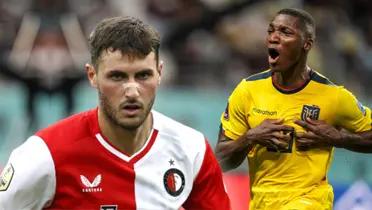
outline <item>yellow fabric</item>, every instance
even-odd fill
[[[254,199],[250,203],[249,210],[274,210],[272,209],[281,210],[332,210],[333,204],[333,192],[332,188],[328,185],[324,185],[300,190],[282,190],[272,191],[268,192],[264,190],[256,190]]]
[[[226,111],[222,114],[221,119],[222,127],[226,136],[234,140],[243,135],[249,128],[253,128],[257,126],[265,119],[284,119],[284,123],[294,127],[296,132],[304,132],[303,128],[294,123],[295,119],[300,119],[303,113],[314,114],[314,109],[318,109],[318,119],[326,122],[335,126],[341,126],[351,131],[357,132],[371,130],[371,109],[361,106],[353,95],[343,87],[334,85],[316,71],[312,73],[311,80],[303,89],[293,93],[284,93],[278,90],[273,86],[270,71],[267,71],[241,81],[229,98]],[[289,148],[287,153],[279,152],[271,152],[265,147],[257,145],[248,153],[249,171],[252,188],[259,188],[265,191],[296,189],[303,189],[320,185],[328,185],[326,175],[332,159],[333,151],[332,147],[321,149],[315,149],[308,151],[297,151],[294,138],[292,148]]]

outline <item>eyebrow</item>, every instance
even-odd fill
[[[153,72],[154,70],[150,68],[144,68],[146,69],[142,69],[137,72],[137,73],[140,72]]]
[[[295,29],[286,25],[281,24],[276,26],[276,27],[275,26],[273,23],[270,23],[268,28],[278,28],[281,29],[279,28],[291,29],[289,30],[294,31]]]
[[[127,75],[128,73],[128,72],[116,69],[111,69],[113,70],[110,70],[106,73],[109,74],[123,74]],[[154,70],[150,68],[146,68],[139,70],[135,72],[133,73],[135,74],[142,73],[151,72],[151,74]]]
[[[114,69],[107,71],[108,74],[117,73],[121,73],[125,74],[127,73],[120,70]]]

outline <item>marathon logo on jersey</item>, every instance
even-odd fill
[[[8,163],[6,167],[5,167],[0,175],[0,191],[6,191],[8,188],[12,180],[14,173],[14,169],[12,165],[13,164]]]
[[[98,187],[100,184],[102,180],[102,177],[100,173],[99,175],[97,175],[93,181],[94,182],[90,182],[85,176],[81,175],[80,174],[80,179],[82,183],[82,184],[86,187],[82,189],[82,192],[102,192],[102,188]]]
[[[307,119],[305,118],[309,118],[313,120],[318,120],[319,118],[320,108],[318,106],[314,105],[312,106],[308,105],[304,105],[302,111],[301,115],[301,119],[304,121]]]
[[[224,112],[224,116],[223,114],[225,120],[229,120],[229,104],[228,102]]]
[[[252,110],[253,112],[263,115],[274,116],[278,114],[277,111],[273,111],[265,110],[254,107]]]
[[[100,210],[117,210],[118,209],[118,205],[101,205],[100,208]]]
[[[175,197],[181,194],[184,189],[185,185],[185,179],[184,175],[181,170],[174,168],[170,168],[172,169],[167,170],[163,177],[164,185],[164,186],[166,190],[170,195]]]
[[[359,110],[364,114],[362,115],[366,116],[366,110],[362,103],[358,101],[357,103]]]

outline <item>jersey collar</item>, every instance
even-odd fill
[[[92,114],[91,112],[92,119],[90,120],[91,124],[91,133],[103,148],[103,149],[107,151],[116,157],[126,162],[126,163],[133,164],[135,163],[147,154],[155,142],[156,139],[158,134],[158,130],[153,127],[151,133],[143,147],[138,151],[132,155],[130,156],[113,145],[112,145],[102,133],[98,123],[98,108],[92,110]],[[153,119],[155,125],[155,116]],[[152,112],[149,114],[153,114]]]
[[[309,77],[305,82],[301,84],[297,87],[291,88],[285,88],[281,86],[280,86],[276,83],[275,83],[273,75],[275,73],[271,72],[272,84],[275,88],[276,89],[280,92],[284,94],[291,94],[296,93],[304,89],[312,79],[314,75],[314,71],[311,69],[309,72]]]

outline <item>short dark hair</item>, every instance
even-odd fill
[[[276,15],[282,14],[289,15],[295,17],[297,17],[301,25],[303,32],[310,37],[310,38],[315,39],[315,27],[316,29],[314,18],[309,13],[304,10],[295,8],[285,8],[276,13],[278,14]]]
[[[154,52],[155,54],[156,63],[158,64],[159,59],[160,37],[159,33],[152,27],[133,17],[114,17],[102,20],[95,28],[90,35],[88,40],[91,57],[91,61],[94,66],[98,67],[97,65],[101,55],[104,50],[119,50],[123,53],[133,58],[145,58],[149,53]]]

